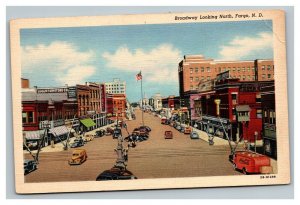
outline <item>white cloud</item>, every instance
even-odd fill
[[[79,51],[77,47],[73,44],[66,42],[59,41],[55,41],[48,45],[41,44],[34,46],[26,46],[22,48],[22,68],[24,72],[32,73],[33,74],[32,78],[37,77],[34,73],[40,76],[47,75],[53,75],[55,81],[62,85],[67,84],[73,85],[77,83],[83,83],[85,79],[92,75],[96,71],[95,67],[91,65],[91,61],[93,61],[95,57],[94,51],[89,51],[85,52]]]
[[[258,52],[262,50],[273,48],[273,38],[272,33],[261,32],[263,33],[259,33],[256,37],[235,37],[229,44],[225,46],[221,46],[221,49],[219,53],[221,57],[221,60],[238,60],[246,56],[253,54],[254,52]]]
[[[138,72],[141,69],[144,80],[160,83],[173,82],[177,82],[178,80],[177,70],[179,61],[181,60],[182,56],[181,51],[169,44],[162,44],[149,51],[146,51],[142,49],[135,49],[134,51],[130,51],[126,46],[122,46],[117,49],[115,53],[111,53],[105,52],[102,56],[106,61],[108,67],[114,68],[119,70],[128,71],[134,71]]]

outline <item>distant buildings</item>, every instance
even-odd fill
[[[180,94],[181,96],[185,93],[190,91],[199,90],[199,82],[211,80],[216,78],[217,74],[221,73],[225,71],[230,71],[231,78],[237,78],[241,81],[267,81],[274,80],[274,64],[273,60],[263,60],[241,61],[216,61],[212,59],[207,59],[200,55],[185,55],[183,60],[179,64],[178,69]]]
[[[120,81],[120,79],[118,78],[114,78],[112,82],[106,82],[105,85],[106,93],[115,94],[126,94],[126,82],[124,81]]]

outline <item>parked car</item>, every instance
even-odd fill
[[[106,131],[106,135],[112,135],[114,131],[115,130],[110,127],[107,127]]]
[[[200,139],[199,134],[196,132],[194,131],[190,133],[190,138],[193,139]]]
[[[24,167],[24,175],[25,175],[37,169],[37,165],[36,161],[32,160],[24,160],[24,165],[23,163]]]
[[[127,170],[123,170],[119,168],[115,167],[109,170],[106,170],[97,176],[96,181],[116,180],[128,180],[137,179],[137,177],[133,175],[134,174]]]
[[[192,127],[188,126],[184,128],[184,134],[191,134],[192,130]]]
[[[86,135],[84,138],[85,143],[86,142],[89,142],[93,140],[94,138],[94,136],[92,135]]]
[[[75,149],[72,154],[71,159],[67,162],[69,162],[69,165],[79,165],[86,161],[87,159],[87,154],[85,149]]]
[[[161,120],[161,124],[166,124],[167,119],[165,118],[167,117],[162,117]]]
[[[105,135],[105,130],[101,129],[101,130],[96,131],[96,136],[94,137],[101,137]]]
[[[176,128],[176,130],[180,131],[182,128],[180,125],[178,125],[174,128]]]
[[[165,131],[164,138],[167,139],[173,139],[173,135],[172,131]]]
[[[72,144],[71,143],[71,148],[75,148],[84,146],[84,140],[81,138],[77,139],[76,138]]]
[[[229,160],[231,157],[234,169],[239,170],[240,170],[245,174],[267,174],[272,173],[272,169],[271,162],[270,158],[264,155],[260,154],[250,151],[236,151],[234,154],[229,156]]]

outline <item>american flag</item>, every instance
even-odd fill
[[[142,79],[142,76],[141,71],[136,75],[136,79],[137,81]]]

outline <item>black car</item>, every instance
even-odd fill
[[[25,175],[37,169],[37,165],[36,161],[32,160],[24,160],[24,175]]]
[[[73,141],[75,142],[71,144],[71,148],[75,148],[84,146],[84,141],[82,140],[83,141],[80,140],[78,141]]]
[[[120,128],[115,128],[113,132],[113,139],[115,139],[119,137],[121,135],[122,137],[122,133]]]
[[[97,176],[96,181],[116,180],[128,180],[137,179],[137,177],[133,175],[130,171],[126,170],[123,170],[119,168],[115,167],[109,170],[106,170]]]
[[[95,135],[96,133],[96,137],[101,137],[105,135],[105,130],[101,129],[101,130],[96,131]]]

